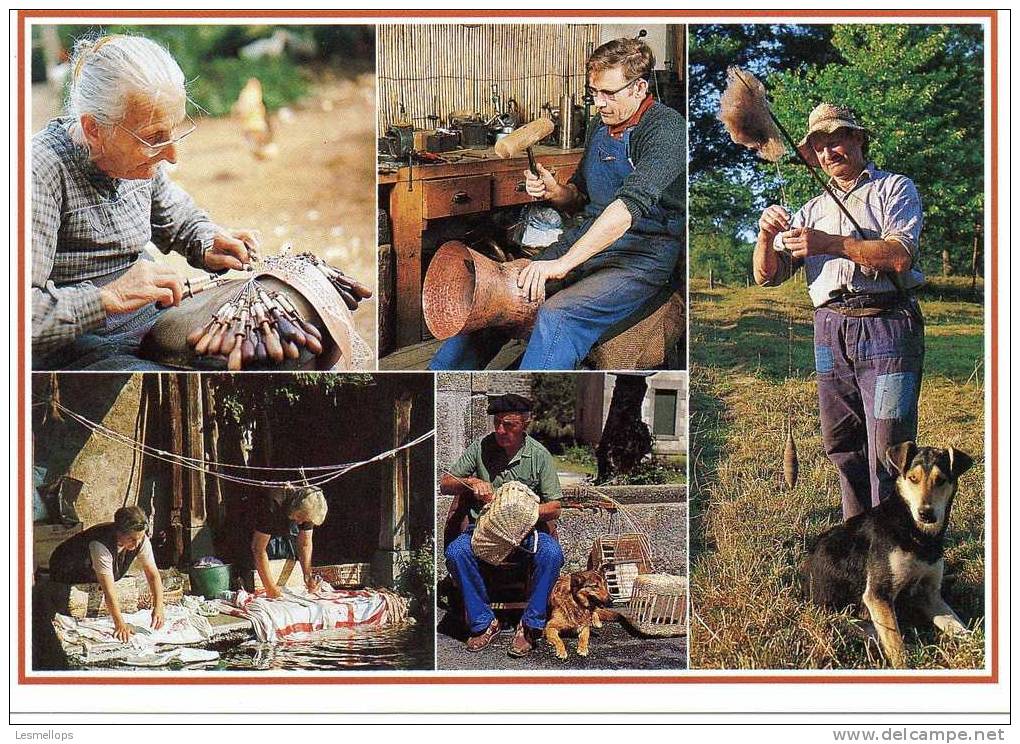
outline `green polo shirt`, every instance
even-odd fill
[[[491,483],[495,490],[507,481],[517,481],[526,485],[536,493],[542,502],[555,501],[561,497],[561,489],[553,457],[543,445],[527,434],[521,448],[513,457],[508,459],[506,453],[497,443],[493,432],[470,444],[461,457],[448,469],[451,474],[459,478],[476,477]],[[477,519],[478,510],[472,507],[469,518],[472,523]]]

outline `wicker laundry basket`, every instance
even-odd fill
[[[160,570],[161,581],[163,586],[164,605],[177,605],[181,604],[185,591],[186,585],[185,576],[175,569]],[[134,577],[138,609],[151,609],[153,605],[153,598],[144,575],[138,575]]]
[[[106,605],[105,596],[99,583],[82,583],[71,586],[68,598],[68,614],[72,617],[79,620],[88,617],[96,617],[109,616],[109,611]],[[129,614],[135,612],[139,609],[139,601],[137,585],[134,576],[125,576],[114,584],[120,609],[123,614]]]

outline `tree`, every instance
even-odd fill
[[[760,75],[770,72],[799,69],[812,64],[819,65],[839,61],[839,55],[830,42],[833,27],[824,25],[705,24],[693,27],[690,32],[689,64],[690,170],[692,181],[705,172],[731,168],[754,169],[755,156],[743,148],[732,144],[716,116],[719,98],[726,84],[726,69],[732,65],[738,65]]]
[[[531,392],[534,404],[530,433],[539,439],[554,452],[561,452],[563,447],[574,444],[574,426],[576,391],[574,375],[552,373],[540,375],[533,375],[531,381]]]
[[[595,483],[604,483],[615,475],[630,473],[652,450],[652,439],[650,429],[641,418],[641,408],[647,388],[646,373],[617,373],[609,410],[596,453],[598,470]]]
[[[743,283],[748,274],[753,246],[748,239],[754,228],[756,213],[755,196],[748,181],[738,169],[707,171],[690,184],[689,210],[690,218],[690,275],[706,278],[711,270],[714,276],[724,282]]]

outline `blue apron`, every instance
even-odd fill
[[[657,284],[664,285],[669,282],[681,252],[684,227],[682,217],[668,214],[657,203],[647,215],[637,218],[623,236],[575,270],[582,277],[604,268],[614,268],[632,271]],[[635,169],[629,156],[632,128],[625,130],[620,140],[610,136],[608,125],[600,124],[596,129],[580,166],[583,174],[587,190],[588,202],[583,213],[584,219],[581,225],[565,234],[538,258],[553,259],[562,256],[591,226],[597,217],[617,198],[616,194],[624,181]]]
[[[584,211],[586,218],[595,219],[616,199],[616,193],[626,179],[635,169],[629,155],[632,127],[625,130],[622,137],[618,139],[611,136],[607,124],[598,126],[581,166],[583,171],[588,191],[589,202]],[[659,205],[655,205],[649,215],[641,217],[634,221],[628,231],[647,234],[669,234],[666,213]]]

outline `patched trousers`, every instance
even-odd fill
[[[849,317],[825,306],[815,310],[814,338],[822,439],[825,452],[839,473],[844,520],[866,511],[894,493],[895,477],[888,465],[886,454],[889,446],[917,438],[918,405],[924,358],[924,321],[915,298],[905,298],[902,304],[877,316]]]

